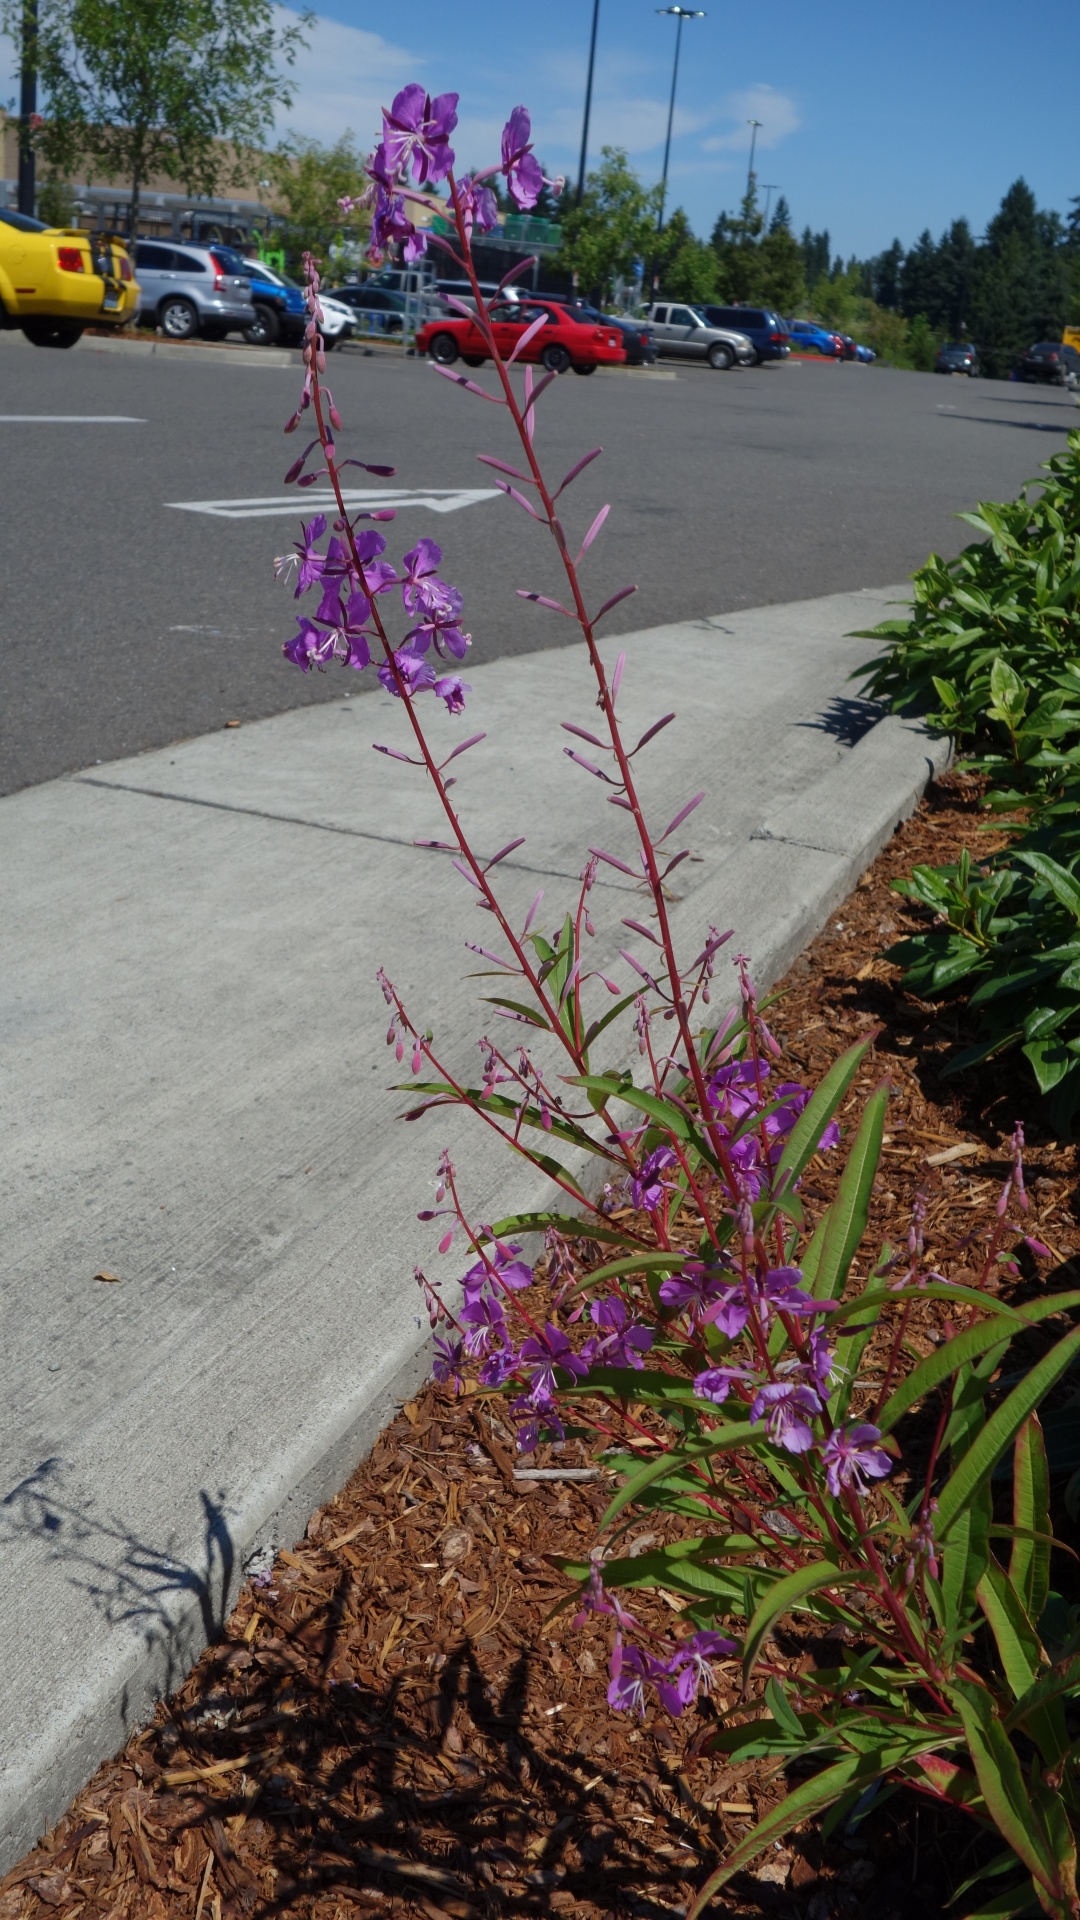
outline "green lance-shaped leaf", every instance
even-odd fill
[[[836,1299],[842,1293],[852,1260],[865,1232],[870,1198],[880,1156],[888,1091],[887,1087],[878,1087],[871,1095],[866,1104],[859,1129],[840,1180],[836,1197],[829,1208],[812,1284],[815,1299]]]
[[[1034,1412],[1019,1429],[1014,1446],[1013,1473],[1013,1522],[1019,1531],[1014,1541],[1008,1569],[1009,1582],[1018,1594],[1029,1618],[1037,1622],[1041,1615],[1049,1588],[1050,1558],[1049,1475],[1044,1437],[1038,1417]]]
[[[988,1484],[980,1488],[970,1503],[958,1517],[950,1535],[940,1583],[945,1606],[947,1628],[951,1637],[964,1634],[974,1613],[977,1588],[986,1571],[990,1558],[988,1533],[993,1510]]]
[[[793,1788],[729,1854],[700,1890],[688,1910],[687,1920],[697,1920],[718,1890],[750,1863],[771,1844],[805,1820],[818,1815],[854,1786],[865,1787],[886,1773],[897,1757],[892,1750],[878,1750],[868,1753],[847,1755],[817,1775]]]
[[[948,1689],[963,1722],[968,1748],[985,1805],[1000,1833],[1040,1886],[1052,1896],[1058,1892],[1057,1873],[1024,1781],[1017,1755],[995,1711],[989,1694],[978,1686],[956,1684]]]
[[[796,1607],[811,1594],[827,1587],[839,1587],[865,1577],[859,1570],[841,1570],[833,1562],[820,1561],[809,1563],[778,1580],[770,1589],[756,1609],[748,1627],[744,1642],[743,1655],[744,1681],[748,1678],[761,1647],[772,1626],[780,1616]]]
[[[586,1212],[579,1216],[547,1211],[521,1213],[505,1217],[492,1225],[489,1233],[477,1234],[480,1240],[486,1242],[491,1239],[505,1239],[518,1234],[543,1233],[550,1229],[570,1238],[583,1238],[625,1246],[628,1237],[624,1230],[611,1226]]]
[[[1040,1667],[1040,1648],[1037,1635],[1009,1578],[996,1561],[991,1558],[978,1584],[978,1600],[994,1638],[1006,1680],[1015,1698],[1024,1695],[1034,1682]]]
[[[961,1512],[990,1477],[995,1467],[1010,1446],[1020,1428],[1080,1352],[1080,1329],[1080,1325],[1061,1338],[995,1410],[950,1476],[939,1496],[936,1529],[939,1540],[944,1540]]]
[[[817,1150],[822,1136],[841,1104],[872,1044],[871,1036],[852,1045],[834,1064],[823,1078],[789,1134],[777,1168],[777,1186],[787,1175],[788,1185],[798,1179]]]
[[[767,1436],[764,1431],[756,1433],[745,1423],[717,1426],[702,1440],[664,1451],[629,1474],[610,1504],[600,1524],[602,1530],[642,1491],[664,1476],[692,1463],[703,1462],[715,1453],[767,1443]]]
[[[963,1365],[1000,1343],[1003,1347],[1017,1329],[1015,1319],[1001,1314],[995,1301],[991,1318],[946,1342],[916,1367],[894,1390],[876,1418],[876,1423],[883,1432],[890,1432],[906,1412]],[[1019,1316],[1029,1325],[1080,1306],[1080,1292],[1072,1291],[1026,1305]]]
[[[964,1920],[1023,1920],[1023,1916],[1034,1916],[1042,1911],[1040,1904],[1033,1896],[1032,1887],[1030,1880],[997,1892],[985,1894],[964,1912]]]

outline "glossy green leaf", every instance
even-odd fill
[[[1010,1317],[998,1316],[996,1301],[992,1318],[944,1343],[916,1367],[892,1392],[886,1404],[874,1418],[882,1432],[891,1432],[901,1417],[930,1391],[958,1370],[959,1366],[1000,1343],[1003,1347],[1017,1329]],[[1043,1319],[1080,1307],[1080,1292],[1073,1291],[1026,1304],[1020,1316],[1027,1324],[1036,1325]]]
[[[1052,1893],[1056,1892],[1056,1872],[1025,1784],[1016,1752],[996,1715],[991,1698],[981,1687],[955,1684],[948,1691],[963,1721],[967,1745],[985,1804],[1003,1838],[1040,1886]]]
[[[733,1424],[717,1424],[704,1439],[687,1443],[677,1449],[659,1452],[656,1458],[644,1463],[629,1474],[609,1505],[600,1525],[602,1530],[643,1490],[677,1469],[695,1463],[704,1463],[714,1454],[747,1446],[764,1445],[768,1439],[763,1431],[756,1432],[746,1423]]]
[[[1041,1651],[1037,1635],[1009,1578],[991,1557],[978,1584],[978,1600],[994,1638],[1006,1680],[1015,1698],[1023,1696],[1035,1681],[1039,1670]]]

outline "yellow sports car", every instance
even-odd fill
[[[87,325],[121,327],[135,314],[140,294],[126,246],[114,237],[52,227],[18,212],[0,209],[0,327],[19,327],[34,345],[62,348],[74,346]]]

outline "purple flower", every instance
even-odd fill
[[[411,165],[414,180],[420,184],[437,184],[446,178],[454,163],[454,153],[447,142],[457,123],[458,93],[448,93],[432,98],[420,84],[410,84],[398,93],[389,112],[383,114],[382,161],[388,175],[399,176]]]
[[[435,1379],[441,1384],[453,1380],[455,1387],[455,1391],[459,1393],[463,1385],[463,1344],[461,1340],[453,1340],[436,1336],[434,1341],[435,1353],[433,1372]]]
[[[690,1307],[693,1324],[698,1324],[718,1299],[726,1297],[731,1285],[731,1269],[723,1267],[708,1267],[697,1261],[687,1263],[681,1271],[664,1279],[659,1286],[659,1297],[665,1306],[676,1308]],[[745,1324],[746,1314],[741,1324]]]
[[[464,696],[471,688],[456,675],[444,675],[435,681],[433,689],[436,696],[445,700],[448,713],[455,714],[463,711],[465,703]]]
[[[589,1578],[581,1593],[581,1605],[571,1624],[575,1628],[582,1626],[591,1614],[614,1615],[620,1628],[638,1625],[633,1616],[623,1608],[616,1592],[608,1594],[604,1587],[601,1562],[594,1557],[591,1562]]]
[[[321,579],[326,562],[322,553],[318,550],[317,543],[326,531],[327,522],[324,515],[318,513],[307,526],[302,528],[303,541],[294,543],[299,559],[297,582],[293,597],[300,597]]]
[[[693,1704],[697,1694],[697,1679],[693,1667],[682,1662],[681,1654],[676,1654],[666,1661],[646,1656],[648,1675],[655,1685],[661,1703],[672,1717],[679,1717],[685,1708]]]
[[[531,150],[531,118],[526,108],[520,104],[512,112],[501,134],[502,170],[506,175],[509,192],[519,209],[526,210],[534,206],[541,192],[544,182],[542,171]]]
[[[394,652],[394,660],[408,697],[434,686],[436,679],[434,669],[422,659],[403,648]],[[384,662],[378,669],[378,678],[383,687],[396,698],[401,698],[401,689],[388,663]]]
[[[638,1324],[630,1323],[626,1305],[617,1295],[591,1304],[590,1313],[593,1324],[604,1330],[602,1338],[588,1343],[588,1365],[601,1364],[642,1370],[644,1363],[644,1355],[651,1349],[655,1335],[653,1329]]]
[[[638,1648],[625,1646],[617,1633],[610,1660],[610,1682],[607,1692],[608,1705],[614,1710],[636,1712],[644,1716],[644,1683],[647,1673],[645,1658]]]
[[[468,1300],[461,1312],[461,1320],[469,1329],[465,1337],[465,1350],[472,1358],[480,1358],[486,1354],[493,1338],[497,1336],[505,1338],[505,1315],[500,1301],[485,1292]]]
[[[664,1194],[669,1185],[658,1178],[660,1173],[675,1163],[676,1157],[674,1150],[669,1147],[659,1147],[648,1155],[642,1164],[639,1171],[631,1180],[631,1194],[633,1207],[653,1211],[660,1205]]]
[[[760,1388],[751,1406],[751,1422],[767,1419],[767,1431],[773,1442],[793,1453],[806,1452],[813,1445],[813,1434],[807,1420],[821,1413],[821,1401],[809,1387],[792,1383],[773,1383]]]
[[[460,660],[464,657],[471,643],[471,635],[464,634],[455,623],[444,624],[433,618],[420,622],[407,636],[407,644],[418,653],[426,652],[428,645],[433,641],[437,653],[444,657],[447,653]],[[457,593],[452,588],[447,591]]]
[[[892,1462],[887,1452],[875,1443],[881,1439],[880,1429],[870,1424],[864,1423],[835,1429],[826,1441],[823,1453],[829,1490],[834,1497],[838,1497],[842,1488],[851,1488],[864,1495],[868,1490],[863,1474],[877,1480],[891,1473]]]
[[[407,612],[415,612],[419,606],[427,612],[428,604],[424,594],[427,583],[432,582],[437,586],[436,572],[442,557],[442,550],[435,541],[427,537],[422,537],[410,552],[404,556],[405,573],[402,582],[403,601]]]
[[[493,1388],[500,1388],[512,1377],[518,1366],[518,1358],[511,1348],[496,1348],[490,1353],[479,1371],[479,1379],[482,1385]]]
[[[490,188],[476,183],[471,175],[466,174],[458,183],[458,201],[467,235],[471,237],[474,226],[481,234],[493,231],[498,226],[498,207],[495,195]]]
[[[534,1363],[526,1402],[537,1410],[543,1411],[552,1404],[556,1390],[555,1368],[559,1367],[578,1379],[588,1373],[588,1363],[574,1352],[566,1335],[549,1321],[539,1336],[530,1337],[523,1343],[520,1356],[522,1363]]]
[[[377,194],[372,220],[369,251],[373,258],[381,257],[394,243],[406,243],[415,238],[417,230],[405,211],[404,202],[400,194],[390,194],[380,188]]]
[[[823,1400],[827,1398],[835,1368],[834,1354],[824,1329],[816,1329],[811,1338],[810,1345],[811,1359],[803,1375]]]
[[[519,1245],[497,1242],[485,1260],[481,1260],[467,1270],[461,1282],[467,1300],[475,1299],[486,1286],[501,1286],[515,1292],[525,1290],[533,1282],[533,1269],[519,1257],[521,1250]]]
[[[681,1651],[683,1656],[690,1661],[698,1685],[709,1693],[715,1684],[715,1677],[709,1661],[720,1656],[729,1657],[737,1653],[737,1644],[714,1630],[702,1630],[695,1633]]]
[[[337,580],[324,578],[322,597],[315,618],[339,629],[343,623],[343,616],[340,595],[340,586]]]
[[[322,632],[306,617],[298,617],[298,633],[283,645],[282,651],[285,658],[306,673],[314,665],[320,667],[333,651],[333,637]]]
[[[751,1378],[746,1369],[735,1367],[711,1367],[696,1375],[693,1382],[693,1390],[695,1397],[707,1400],[716,1405],[724,1404],[729,1395],[733,1382],[738,1379],[746,1379]]]

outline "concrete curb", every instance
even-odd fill
[[[430,1014],[455,1071],[475,1060],[476,1000],[453,945],[486,937],[449,866],[416,845],[440,830],[429,796],[408,769],[369,750],[396,735],[401,713],[376,693],[296,711],[22,792],[1,802],[10,850],[9,909],[0,928],[0,1037],[14,1092],[1,1172],[11,1217],[0,1272],[7,1313],[0,1386],[10,1413],[0,1445],[0,1872],[20,1856],[217,1631],[251,1559],[295,1539],[428,1369],[426,1326],[410,1274],[433,1250],[418,1223],[442,1145],[451,1147],[478,1219],[539,1204],[527,1174],[494,1161],[463,1122],[402,1129],[373,971],[383,961],[418,1014]],[[868,645],[845,636],[883,616],[901,588],[761,609],[619,637],[628,661],[622,702],[629,727],[680,704],[678,747],[642,764],[646,805],[666,821],[695,789],[707,786],[673,926],[687,945],[710,920],[732,926],[763,987],[775,980],[842,899],[949,754],[910,723],[878,720],[845,690]],[[584,844],[619,847],[621,827],[596,783],[566,765],[559,723],[589,703],[577,647],[475,666],[470,721],[489,735],[462,763],[461,800],[477,845],[494,851],[521,818],[531,838],[504,866],[511,908],[523,912],[540,884],[561,900],[580,869]],[[620,945],[619,918],[635,906],[630,883],[609,868],[595,891],[598,962]],[[853,713],[864,737],[844,745]]]

